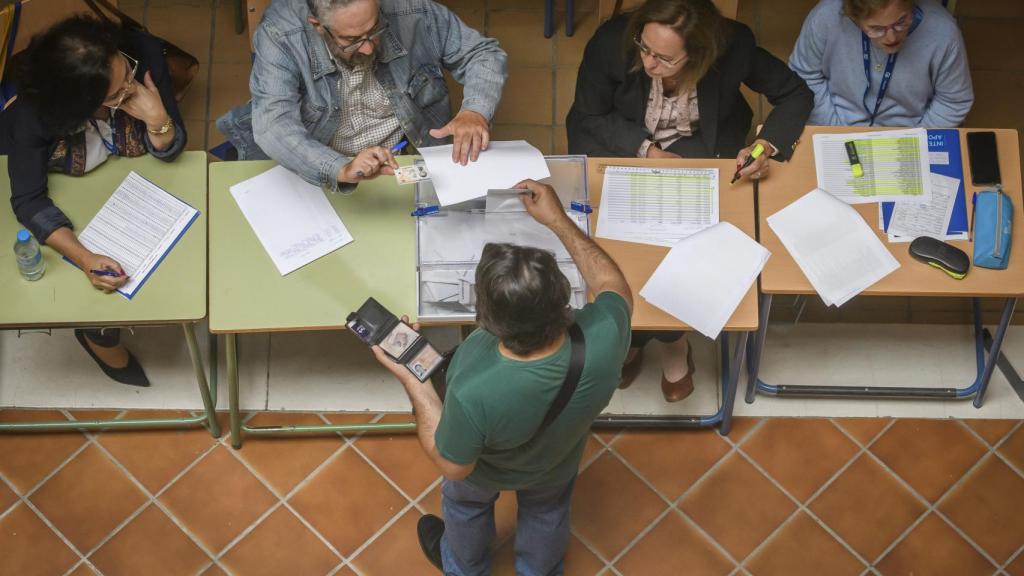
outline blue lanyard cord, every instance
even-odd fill
[[[869,126],[873,126],[890,83],[899,52],[888,55],[886,64],[873,110],[868,108],[867,100],[871,87],[871,60],[870,39],[862,30],[862,41],[863,65],[867,84],[862,99],[862,104],[870,116]],[[919,6],[915,5],[913,9],[913,19],[908,36],[917,28],[923,17],[923,13]]]
[[[102,131],[99,128],[95,119],[90,119],[91,124],[97,132],[104,146],[111,155],[118,156],[118,149],[115,142],[114,116],[115,115],[111,114],[109,124],[111,131],[111,140],[109,141],[103,137]]]

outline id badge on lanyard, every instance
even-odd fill
[[[862,40],[863,63],[867,84],[862,99],[862,103],[865,109],[870,115],[869,126],[873,126],[890,83],[898,55],[898,52],[889,55],[886,62],[877,96],[873,109],[868,107],[867,100],[871,87],[871,59],[870,40],[863,30],[861,34]],[[912,33],[920,23],[923,17],[922,9],[915,5],[913,11],[913,19],[908,36]]]

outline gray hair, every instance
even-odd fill
[[[318,20],[323,20],[332,11],[340,8],[344,8],[358,0],[305,0],[312,16]]]

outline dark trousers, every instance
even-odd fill
[[[666,343],[676,342],[685,335],[685,331],[649,331],[651,330],[638,331],[634,330],[632,334],[630,347],[639,349],[644,347],[653,339]]]

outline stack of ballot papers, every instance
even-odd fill
[[[353,238],[320,187],[308,183],[282,166],[276,166],[268,171],[232,186],[230,192],[281,275],[285,275],[352,242]]]
[[[78,237],[79,242],[92,252],[110,257],[119,263],[129,279],[117,292],[130,300],[146,281],[166,255],[200,214],[196,209],[160,188],[133,171],[128,175]]]
[[[967,232],[949,233],[961,180],[931,172],[930,177],[932,184],[932,198],[929,202],[900,201],[893,203],[886,228],[886,218],[884,205],[879,205],[879,228],[887,233],[889,242],[909,242],[920,236],[927,236],[942,240],[967,240]]]
[[[767,218],[767,222],[786,248],[822,299],[828,305],[840,306],[900,267],[899,263],[855,209],[820,189],[815,189],[783,209]]]
[[[710,338],[715,340],[757,277],[770,256],[770,252],[730,223],[722,222],[679,241],[671,250],[639,292],[640,296],[656,307],[675,317]]]
[[[480,153],[477,161],[471,161],[465,166],[452,161],[452,145],[418,148],[426,165],[440,204],[447,206],[486,196],[489,189],[508,189],[524,179],[539,180],[550,176],[548,165],[540,151],[523,140],[490,142],[488,149]]]

